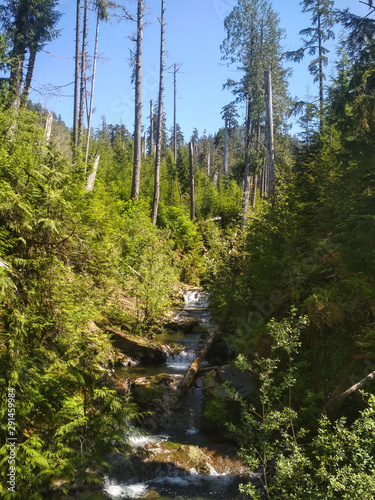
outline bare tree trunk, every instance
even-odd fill
[[[164,36],[165,24],[164,20],[165,10],[165,4],[164,0],[161,0],[161,16],[160,20],[161,28],[161,36],[160,59],[160,69],[159,92],[158,115],[158,129],[155,160],[154,196],[153,200],[152,217],[153,224],[156,224],[157,220],[160,192],[160,168],[161,158],[162,136],[163,112],[163,96],[164,88],[163,84],[164,70]]]
[[[218,184],[219,172],[217,168],[215,168],[213,172],[213,182],[216,187],[218,186]]]
[[[179,183],[177,176],[176,179],[177,187],[180,199],[181,204],[182,202],[182,195]]]
[[[176,163],[177,155],[177,104],[177,78],[178,66],[176,62],[174,65],[174,142],[173,144],[174,148],[173,152],[174,160]]]
[[[23,76],[23,68],[25,56],[24,54],[19,54],[13,58],[11,67],[10,82],[10,88],[13,95],[12,100],[10,106],[12,109],[19,110],[21,102],[21,91]]]
[[[48,143],[49,143],[52,130],[53,117],[52,113],[48,112],[46,120],[44,135],[44,139],[48,145]]]
[[[242,212],[241,228],[245,229],[247,221],[248,207],[249,203],[250,189],[250,178],[251,180],[250,171],[249,153],[250,143],[250,102],[248,94],[246,97],[246,116],[245,139],[245,157],[244,161],[245,165],[245,170],[244,174],[243,187]]]
[[[210,176],[210,151],[208,151],[207,158],[207,176]]]
[[[321,14],[318,10],[317,17],[318,41],[319,73],[319,110],[320,128],[320,132],[322,132],[324,117],[324,83],[323,62],[323,58],[322,37],[321,18]]]
[[[255,210],[256,204],[257,187],[258,183],[258,175],[256,174],[253,175],[252,186],[252,194],[251,198],[252,202],[252,209]]]
[[[267,162],[264,167],[264,196],[267,197],[268,197],[268,192],[269,194],[268,188],[269,184],[268,181],[269,176],[268,173],[268,167]]]
[[[22,94],[21,101],[21,105],[25,107],[27,104],[30,91],[33,74],[35,65],[36,55],[37,54],[36,50],[31,50],[30,53],[28,63],[26,76]]]
[[[271,70],[266,70],[264,74],[265,80],[265,90],[266,112],[266,141],[268,176],[268,191],[271,197],[274,195],[275,189],[275,177],[274,154],[273,120],[272,88]]]
[[[98,147],[94,156],[93,167],[93,169],[88,178],[86,187],[86,191],[90,192],[93,191],[95,181],[100,158],[99,151],[99,147]]]
[[[150,100],[150,154],[152,155],[154,151],[153,134],[154,136],[153,125],[153,102],[154,101]]]
[[[190,163],[189,161],[190,185],[190,216],[191,220],[195,220],[195,202],[194,181],[194,172],[193,151],[193,144],[190,140],[189,145],[189,157]]]
[[[210,349],[214,343],[221,333],[221,329],[217,328],[210,336],[197,356],[191,364],[180,385],[180,389],[186,391],[188,390],[193,382],[196,375],[201,365]]]
[[[87,26],[88,4],[88,0],[84,0],[83,32],[82,42],[81,59],[81,63],[80,68],[81,72],[80,87],[79,106],[78,129],[78,136],[77,143],[79,149],[82,145],[83,136],[84,120],[85,98],[86,92],[86,56],[87,34],[88,29]]]
[[[75,69],[74,92],[74,99],[73,122],[73,138],[74,146],[77,147],[78,145],[78,120],[79,98],[79,86],[80,64],[80,0],[77,0],[76,11],[76,38],[75,45]]]
[[[257,173],[258,166],[259,165],[255,164],[252,170],[253,170],[252,186],[251,203],[252,209],[255,210],[256,204],[257,191],[258,183],[258,171]],[[260,144],[261,128],[261,124],[259,119],[258,118],[257,125],[257,131],[255,149],[259,151]]]
[[[223,168],[223,172],[226,177],[228,174],[228,120],[226,116],[225,118],[225,122],[224,149]]]
[[[133,173],[131,197],[132,198],[138,201],[140,185],[141,159],[141,136],[142,132],[141,128],[142,106],[141,83],[142,83],[142,52],[143,30],[143,0],[138,0],[137,25],[137,39],[135,77],[135,118],[134,141],[134,152]]]
[[[375,379],[375,370],[369,374],[363,379],[349,388],[342,393],[340,387],[336,387],[334,392],[326,403],[322,409],[322,413],[327,414],[331,419],[336,418],[338,412],[341,406],[347,397],[351,394],[357,391],[363,387],[367,383]]]
[[[99,28],[100,20],[100,8],[98,4],[97,9],[98,9],[96,26],[95,43],[94,52],[93,69],[91,85],[91,91],[89,108],[88,117],[88,126],[86,142],[85,155],[85,166],[86,164],[85,170],[86,172],[88,158],[90,138],[91,132],[91,124],[93,109],[93,102],[95,82],[98,47]]]

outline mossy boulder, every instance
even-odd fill
[[[115,347],[129,358],[143,365],[159,365],[164,364],[167,358],[166,349],[157,343],[141,337],[128,335],[120,331],[110,330],[106,330],[111,336],[112,343]]]
[[[199,327],[199,323],[195,318],[188,316],[181,316],[177,319],[169,322],[164,325],[164,326],[167,330],[176,331],[182,331],[186,334],[192,333],[195,328]]]
[[[216,449],[203,448],[198,446],[181,444],[166,441],[153,444],[147,448],[148,455],[145,461],[149,463],[155,462],[159,464],[174,464],[179,470],[183,469],[190,474],[193,468],[197,474],[229,474],[238,475],[245,477],[249,474],[246,466],[236,453],[231,452],[227,454],[222,452],[218,453]]]
[[[240,397],[249,398],[254,394],[255,388],[255,383],[250,373],[242,371],[232,365],[225,365],[225,366],[207,371],[204,378],[204,385],[202,391],[204,396],[203,409],[204,418],[202,422],[202,428],[206,431],[215,432],[219,430],[224,430],[228,421],[236,423],[239,423],[240,408],[238,403],[233,400],[226,390],[223,384],[227,383],[237,392]]]

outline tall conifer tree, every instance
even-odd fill
[[[300,3],[303,13],[311,13],[311,26],[300,31],[302,37],[303,45],[299,50],[287,52],[286,56],[290,59],[298,62],[302,60],[306,52],[311,56],[315,56],[311,61],[309,65],[309,71],[314,77],[314,82],[319,82],[319,99],[320,121],[320,129],[322,129],[324,114],[324,83],[325,77],[324,68],[328,63],[328,59],[327,55],[329,52],[328,48],[324,45],[327,41],[335,37],[334,33],[332,29],[336,21],[336,15],[334,9],[334,0],[304,0]]]
[[[264,72],[272,67],[274,93],[278,95],[276,96],[274,113],[280,117],[278,121],[282,121],[282,116],[285,111],[287,96],[285,78],[285,71],[282,67],[280,62],[282,58],[281,43],[283,33],[279,26],[279,17],[273,10],[269,0],[238,0],[236,5],[224,21],[227,36],[221,45],[222,57],[229,64],[235,64],[238,70],[244,72],[240,81],[228,80],[227,85],[239,99],[247,99],[247,131],[250,136],[246,140],[246,155],[242,210],[243,224],[245,223],[249,203],[250,187],[250,177],[256,182],[257,170],[257,165],[250,154],[250,149],[255,149],[259,146],[261,127],[265,120],[264,77]]]

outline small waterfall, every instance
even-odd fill
[[[184,297],[184,302],[185,304],[184,309],[189,311],[196,309],[207,309],[209,304],[209,294],[199,289],[194,290],[189,290],[185,292]]]
[[[196,356],[196,348],[184,348],[181,352],[177,354],[173,354],[168,356],[165,364],[168,368],[168,371],[171,372],[173,371],[177,373],[185,373]]]

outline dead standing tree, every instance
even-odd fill
[[[158,102],[158,118],[157,139],[155,161],[154,193],[152,213],[151,218],[153,223],[156,226],[158,211],[160,192],[160,169],[161,159],[162,137],[163,113],[163,106],[164,84],[163,78],[164,76],[164,47],[165,25],[165,1],[161,0],[161,16],[160,20],[161,28],[160,61],[159,97]]]
[[[272,197],[275,191],[275,176],[274,153],[273,117],[272,89],[272,84],[271,71],[267,69],[264,73],[265,83],[265,90],[266,112],[266,143],[267,161],[268,183],[268,191],[270,196]]]
[[[193,220],[195,219],[195,202],[194,181],[194,166],[193,143],[191,140],[189,143],[189,162],[190,184],[190,219]]]
[[[242,209],[241,228],[244,230],[246,226],[249,202],[250,192],[250,182],[251,178],[250,165],[250,154],[249,156],[250,148],[250,98],[247,94],[246,99],[246,114],[245,137],[245,157],[244,161],[245,165],[245,169],[243,183]]]
[[[85,152],[85,164],[87,167],[89,148],[90,139],[91,133],[91,123],[93,111],[93,102],[95,83],[98,52],[99,29],[100,21],[108,19],[107,7],[111,6],[111,5],[102,0],[98,0],[96,5],[97,11],[96,25],[95,36],[94,55],[93,64],[93,70],[91,80],[91,85],[90,100],[87,114],[88,126],[86,143]]]
[[[144,0],[138,0],[137,21],[136,53],[135,66],[135,114],[134,137],[134,150],[133,173],[131,197],[133,199],[138,200],[140,187],[141,159],[142,153],[142,94],[141,90],[142,80],[142,53],[143,31],[143,24]]]

